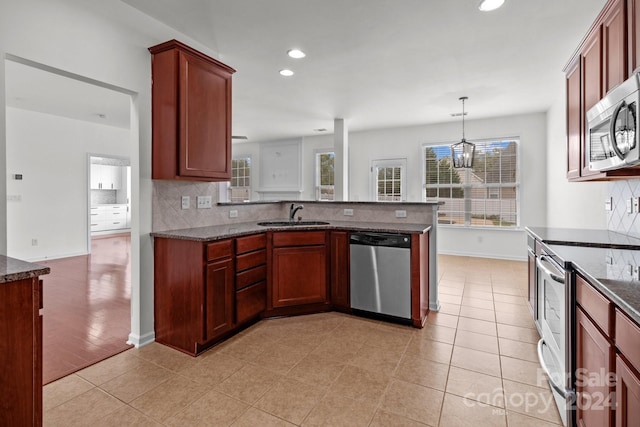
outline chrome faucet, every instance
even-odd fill
[[[292,222],[294,221],[295,215],[297,211],[302,209],[305,207],[302,205],[296,205],[292,203],[290,207],[289,217],[289,221]]]

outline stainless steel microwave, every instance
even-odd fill
[[[609,92],[606,96],[587,112],[587,141],[586,146],[589,163],[589,169],[595,171],[604,171],[633,166],[640,164],[639,123],[637,115],[640,102],[640,75],[634,74],[633,76]]]

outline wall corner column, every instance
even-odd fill
[[[349,200],[349,156],[348,127],[346,121],[340,118],[335,118],[334,123],[334,200],[341,201],[345,201]]]

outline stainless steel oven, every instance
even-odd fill
[[[561,417],[565,426],[573,426],[575,397],[573,377],[572,345],[573,333],[572,320],[575,314],[572,305],[573,298],[570,274],[554,258],[552,254],[544,249],[536,259],[537,289],[537,312],[536,325],[541,337],[537,347],[539,360],[543,370],[547,376]]]

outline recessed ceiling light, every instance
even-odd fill
[[[492,11],[499,8],[500,7],[505,3],[505,0],[482,0],[480,4],[479,5],[479,10],[485,12]]]
[[[300,59],[300,58],[304,58],[306,55],[304,52],[298,49],[292,49],[287,52],[287,53],[291,58]]]
[[[291,70],[287,69],[283,69],[279,71],[280,75],[287,77],[293,76],[294,74],[295,73]]]

